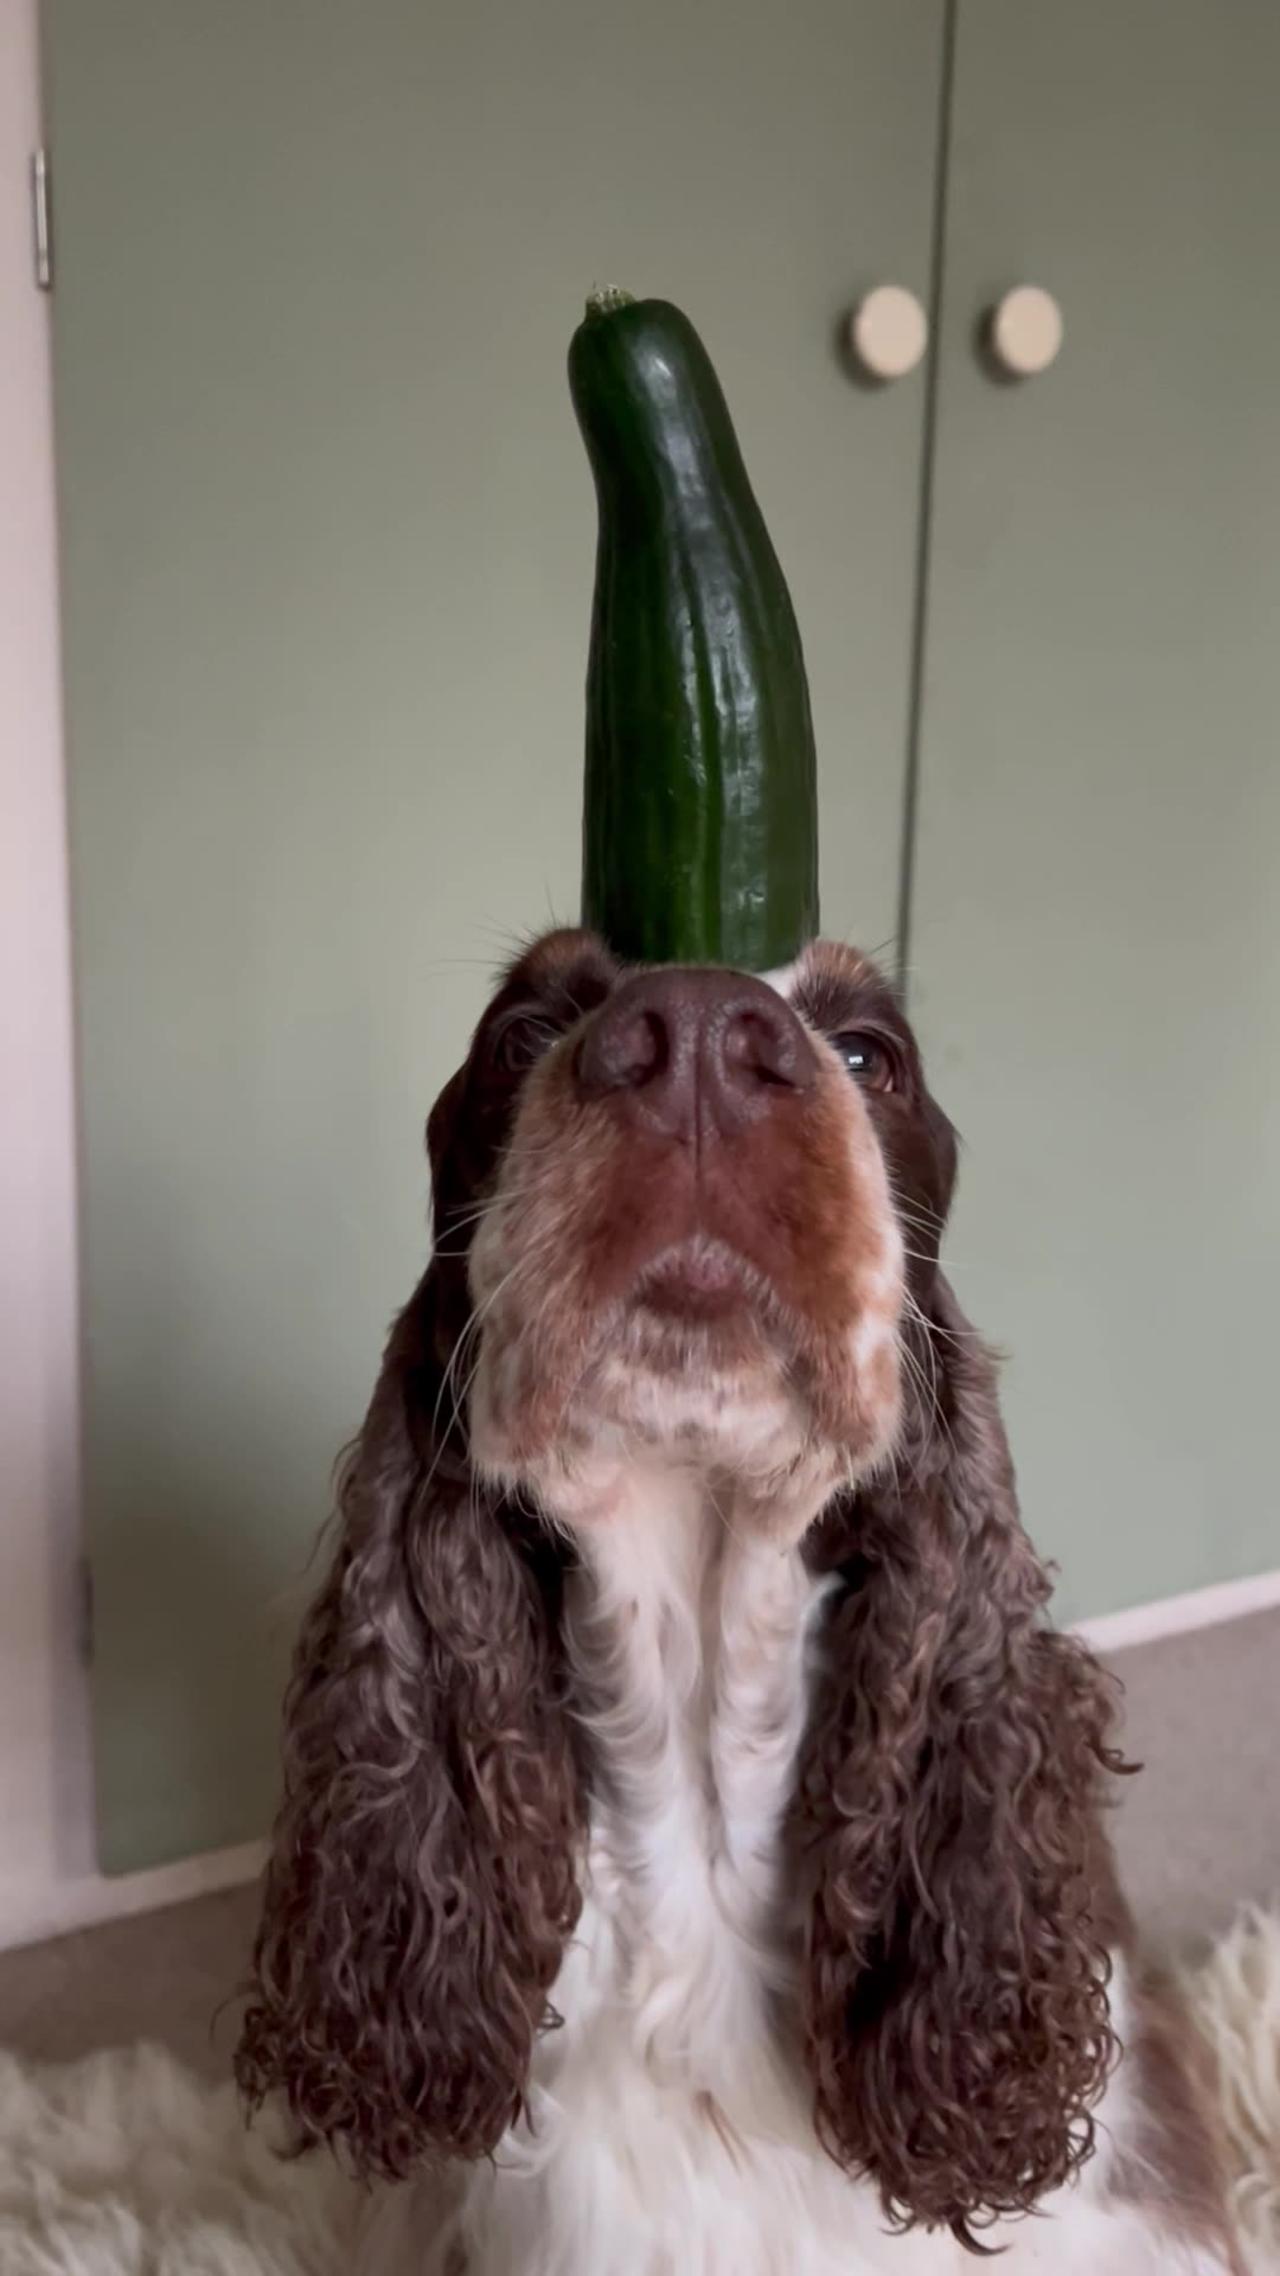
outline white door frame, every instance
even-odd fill
[[[35,289],[28,191],[31,152],[41,141],[36,0],[5,0],[0,7],[0,817],[0,1063],[4,1070],[4,1132],[0,1150],[0,1828],[0,1946],[15,1945],[245,1879],[258,1868],[255,1846],[111,1881],[95,1871],[87,1679],[77,1654],[79,1544],[77,1315],[72,1010],[59,657],[48,297]]]

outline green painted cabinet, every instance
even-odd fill
[[[926,375],[877,394],[852,387],[836,345],[842,312],[881,275],[929,291],[942,42],[942,0],[647,0],[445,0],[48,0],[46,53],[58,231],[55,341],[81,1104],[88,1526],[96,1596],[95,1718],[102,1861],[115,1871],[258,1833],[274,1793],[276,1697],[334,1452],[360,1419],[387,1319],[411,1286],[426,1244],[421,1123],[515,934],[576,913],[583,688],[595,510],[563,373],[566,344],[593,280],[664,292],[691,308],[730,384],[736,420],[805,627],[823,766],[828,921],[879,942],[895,930]]]
[[[971,1312],[1009,1355],[1005,1394],[1026,1509],[1038,1541],[1061,1561],[1064,1615],[1103,1611],[1280,1565],[1280,1524],[1270,1447],[1277,1339],[1272,1300],[1280,1245],[1280,262],[1280,13],[1245,0],[960,1],[952,99],[910,948],[911,989],[938,1086],[967,1143],[950,1254]],[[1066,325],[1061,355],[1039,378],[1002,383],[975,342],[985,311],[1025,281],[1053,293]]]

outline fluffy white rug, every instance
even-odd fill
[[[0,2054],[0,2269],[4,2276],[352,2276],[352,2248],[361,2195],[327,2160],[285,2161],[274,2155],[268,2126],[246,2129],[230,2084],[211,2087],[197,2080],[161,2048],[143,2046],[99,2053],[66,2065],[28,2067]]]
[[[153,2046],[98,2054],[66,2066],[33,2067],[0,2053],[0,2271],[3,2276],[348,2276],[363,2195],[324,2160],[288,2163],[274,2156],[266,2126],[247,2134],[229,2086],[207,2087]],[[1251,2276],[1280,2276],[1280,1914],[1248,1912],[1184,1983],[1217,2067],[1220,2102],[1234,2160],[1236,2207]]]
[[[1280,2276],[1280,1910],[1246,1909],[1200,1965],[1183,1972],[1183,1989],[1215,2066],[1220,2111],[1234,2176],[1234,2207],[1250,2276]]]

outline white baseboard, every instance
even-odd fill
[[[266,1842],[254,1842],[116,1878],[90,1875],[50,1885],[0,1881],[0,1949],[15,1948],[237,1886],[256,1879],[266,1860]]]
[[[1108,1654],[1131,1647],[1227,1622],[1255,1612],[1280,1606],[1280,1569],[1208,1587],[1080,1621],[1075,1630],[1093,1649]]]

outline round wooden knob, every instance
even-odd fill
[[[921,302],[908,288],[885,283],[870,291],[854,310],[849,320],[849,338],[856,359],[870,376],[881,381],[897,380],[912,371],[923,357],[928,341],[928,320]]]
[[[1040,374],[1054,362],[1063,344],[1064,324],[1061,310],[1053,295],[1038,286],[1026,285],[1012,289],[1003,296],[990,316],[990,346],[997,363],[1010,377],[1025,378]]]

